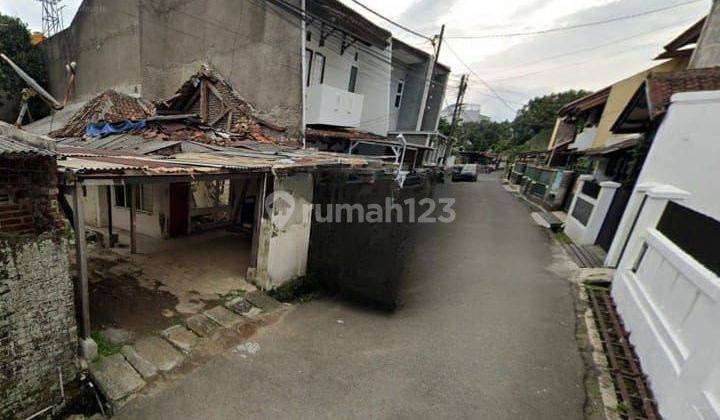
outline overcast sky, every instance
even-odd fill
[[[470,73],[452,53],[451,49],[503,98],[512,110],[495,98],[477,76],[471,74],[466,102],[480,103],[484,113],[495,119],[511,119],[516,111],[531,97],[570,88],[596,90],[658,63],[652,61],[665,44],[708,12],[712,0],[701,0],[669,10],[606,24],[538,35],[479,39],[455,39],[451,37],[525,32],[606,20],[688,2],[692,0],[360,0],[367,6],[412,29],[428,35],[438,33],[442,23],[446,24],[446,42],[441,53],[441,61],[453,69],[446,101],[453,102],[460,73]],[[18,16],[34,31],[41,28],[40,4],[32,0],[0,0],[0,13]],[[420,48],[431,50],[429,42],[391,26],[353,4],[351,0],[341,0],[380,25],[392,31],[395,36]],[[82,0],[65,0],[63,14],[66,25],[70,22]]]

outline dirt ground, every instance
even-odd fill
[[[173,248],[156,253],[123,256],[107,251],[98,251],[90,259],[90,308],[93,330],[101,330],[109,327],[122,328],[141,334],[157,332],[177,322],[178,317],[186,317],[216,305],[221,297],[235,293],[240,290],[250,291],[256,289],[245,278],[250,256],[250,240],[242,235],[227,233],[192,242],[182,239],[189,244],[179,248]]]

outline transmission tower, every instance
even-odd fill
[[[60,6],[63,0],[35,0],[42,4],[42,29],[45,36],[48,37],[53,35],[61,30],[63,25],[61,11],[64,6]]]

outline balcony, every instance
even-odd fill
[[[568,147],[572,149],[583,150],[592,147],[593,142],[598,132],[597,126],[593,127],[586,127],[579,133],[577,135],[574,142]]]
[[[360,126],[361,120],[364,96],[360,94],[353,93],[324,84],[309,86],[306,91],[306,124],[319,124],[354,128]]]

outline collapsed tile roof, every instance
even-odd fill
[[[711,67],[709,68],[692,69],[672,72],[658,73],[652,73],[647,80],[647,88],[648,98],[652,119],[666,112],[673,94],[683,92],[720,90],[720,67]]]
[[[228,134],[234,140],[252,140],[264,143],[269,143],[289,145],[296,145],[296,141],[285,136],[286,128],[267,121],[258,117],[256,111],[252,105],[241,97],[225,79],[203,64],[200,70],[184,83],[172,97],[164,101],[155,102],[158,114],[189,113],[197,114],[206,124],[214,129]],[[201,135],[195,134],[198,141],[202,141]]]
[[[116,123],[128,120],[142,120],[154,115],[155,109],[152,103],[141,98],[135,97],[121,93],[112,89],[109,89],[88,102],[69,119],[64,126],[59,129],[49,133],[50,137],[58,138],[81,137],[84,135],[88,124],[94,124],[102,122],[112,123]]]

